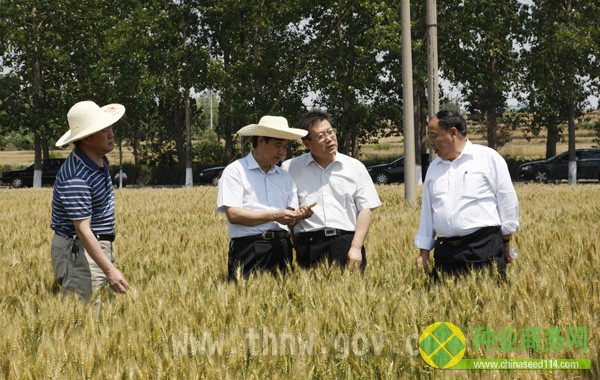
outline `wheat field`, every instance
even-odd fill
[[[234,285],[226,282],[226,254],[229,242],[224,216],[215,212],[216,189],[208,186],[188,189],[124,189],[116,191],[117,261],[132,287],[128,294],[105,301],[98,316],[90,305],[51,292],[50,229],[51,189],[0,189],[0,252],[0,379],[63,378],[141,379],[158,378],[264,379],[268,378],[317,379],[324,378],[365,379],[470,378],[527,379],[600,378],[600,351],[597,339],[600,312],[599,187],[597,183],[574,185],[516,184],[521,208],[521,232],[514,237],[521,256],[509,266],[507,284],[487,275],[473,275],[459,281],[434,284],[413,266],[417,253],[411,244],[418,225],[419,206],[405,203],[403,185],[377,187],[383,204],[375,213],[367,244],[368,265],[365,274],[323,266],[309,272],[296,268],[284,278],[260,275]],[[463,330],[467,341],[466,358],[590,358],[591,370],[442,370],[428,366],[418,353],[418,337],[428,325],[440,321],[449,321]],[[507,352],[477,350],[473,344],[474,332],[480,327],[495,331],[557,328],[564,332],[575,327],[587,329],[586,344],[543,352],[530,348]]]

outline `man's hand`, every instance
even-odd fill
[[[512,262],[512,258],[510,255],[510,243],[503,243],[503,253],[505,260],[507,263],[511,263]]]
[[[118,293],[125,294],[130,287],[122,273],[115,267],[113,266],[110,271],[106,274],[107,278],[107,282],[112,290]]]
[[[314,213],[311,206],[308,206],[304,204],[301,204],[298,210],[300,214],[299,220],[300,219],[306,219],[312,216]]]
[[[349,251],[348,254],[348,265],[349,265],[355,268],[359,268],[362,263],[362,254],[361,252],[362,248],[351,246]]]
[[[291,208],[287,208],[289,209],[277,210],[274,215],[274,220],[279,223],[285,225],[290,226],[294,226],[300,220],[301,212],[297,210]]]
[[[416,267],[426,272],[428,271],[429,267],[429,251],[421,249],[419,257],[416,260]]]

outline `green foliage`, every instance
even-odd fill
[[[11,131],[32,135],[40,146],[53,144],[67,128],[65,114],[75,102],[89,98],[101,105],[119,101],[128,109],[117,128],[118,138],[132,147],[139,161],[184,166],[186,158],[186,127],[191,125],[193,141],[209,125],[208,89],[218,98],[213,111],[214,129],[223,142],[228,162],[237,157],[235,131],[267,114],[285,115],[292,124],[305,109],[306,99],[331,112],[337,128],[341,152],[358,153],[358,146],[384,136],[400,134],[402,122],[401,43],[399,4],[366,0],[271,2],[232,0],[141,1],[3,0],[0,11],[0,136],[8,136]],[[484,126],[489,146],[500,147],[507,139],[511,123],[503,118],[508,92],[517,90],[526,94],[532,119],[527,125],[528,133],[536,134],[545,127],[551,139],[559,136],[569,107],[581,111],[589,94],[598,94],[600,71],[598,63],[600,34],[596,16],[600,11],[597,1],[540,0],[528,6],[516,0],[444,0],[438,2],[440,71],[455,85],[460,85],[470,115]],[[425,115],[426,51],[424,2],[413,2],[411,10],[414,84],[418,123],[423,124]],[[187,100],[192,100],[188,125],[185,110]]]
[[[233,134],[244,125],[257,122],[262,116],[268,114],[286,116],[291,123],[303,110],[302,99],[307,92],[303,83],[307,63],[306,52],[303,42],[305,38],[299,27],[305,17],[304,8],[309,5],[304,2],[250,2],[235,0],[211,0],[205,2],[201,10],[201,21],[209,31],[209,46],[214,60],[210,68],[210,87],[219,93],[219,118],[215,130],[224,141],[229,161],[235,158]]]
[[[391,144],[387,143],[377,143],[372,147],[376,150],[389,150],[391,146]]]
[[[199,163],[203,165],[222,165],[227,163],[227,155],[223,145],[217,134],[213,130],[207,129],[200,133],[197,140],[194,145],[194,155]]]
[[[517,81],[521,68],[517,51],[513,48],[513,44],[523,40],[523,18],[525,14],[516,0],[497,1],[465,0],[467,1],[447,0],[440,3],[438,20],[440,24],[438,34],[440,65],[444,73],[452,82],[463,84],[461,91],[466,102],[466,107],[472,118],[484,125],[488,146],[495,148],[500,146],[502,135],[498,136],[498,120],[506,108],[506,99],[511,88]]]
[[[556,143],[560,138],[563,125],[567,123],[573,110],[572,117],[576,117],[585,109],[587,97],[600,87],[599,71],[597,62],[600,55],[600,41],[596,14],[600,11],[600,6],[597,1],[590,0],[578,1],[542,0],[532,4],[526,26],[533,36],[528,41],[530,48],[523,53],[526,69],[522,91],[527,92],[528,111],[533,115],[530,130],[534,135],[539,133],[541,129],[546,129],[548,134],[548,145],[547,156],[552,156],[556,151]]]
[[[0,149],[3,150],[5,149],[10,150],[16,149],[19,150],[23,149],[26,150],[33,150],[33,137],[31,133],[23,133],[19,131],[11,131],[3,135],[0,135]]]
[[[461,114],[462,112],[461,108],[459,104],[455,102],[448,101],[443,103],[440,106],[440,111],[443,110],[453,111],[457,113]]]
[[[400,86],[397,74],[388,71],[393,68],[398,68],[398,60],[400,48],[400,35],[399,12],[394,6],[384,2],[358,1],[346,1],[336,2],[326,1],[314,5],[311,9],[310,18],[306,26],[307,34],[309,38],[308,50],[311,64],[307,79],[312,90],[318,92],[313,105],[326,108],[331,114],[338,132],[338,142],[343,153],[357,153],[359,139],[368,140],[370,136],[379,136],[397,128],[401,119],[399,115],[401,102],[399,92]]]

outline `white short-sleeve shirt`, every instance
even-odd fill
[[[357,216],[360,211],[368,208],[373,210],[382,205],[371,178],[366,168],[360,161],[338,152],[334,161],[324,169],[314,161],[312,154],[308,152],[298,157],[284,162],[281,167],[289,172],[295,183],[297,188],[299,203],[309,205],[318,202],[312,209],[314,213],[310,218],[303,220],[294,227],[294,233],[300,233],[314,231],[326,228],[335,228],[350,231],[355,230]]]
[[[295,185],[290,175],[278,166],[274,166],[266,173],[262,170],[251,153],[246,156],[228,165],[224,170],[218,184],[217,212],[225,212],[225,206],[242,208],[252,210],[276,210],[290,207],[296,209],[298,205]],[[255,235],[270,230],[284,230],[289,231],[288,227],[273,221],[254,226],[245,226],[228,222],[229,234],[231,238]]]

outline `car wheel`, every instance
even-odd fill
[[[220,174],[216,176],[211,180],[212,185],[214,186],[218,186],[218,182],[221,176]]]
[[[549,179],[549,173],[547,170],[541,169],[537,169],[533,174],[533,179],[535,182],[542,183],[547,183]]]
[[[383,185],[384,184],[389,184],[390,182],[390,177],[388,173],[384,172],[379,172],[381,173],[377,173],[375,177],[375,183]]]
[[[24,181],[20,176],[15,176],[11,181],[11,186],[15,188],[21,188],[25,186]]]

